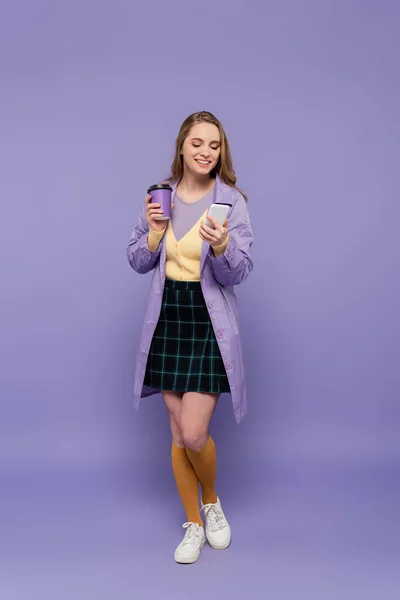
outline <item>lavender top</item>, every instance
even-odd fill
[[[204,213],[210,206],[213,193],[213,188],[208,193],[197,201],[188,203],[179,198],[178,195],[175,195],[174,204],[171,216],[171,224],[176,240],[178,241],[184,237],[193,227]]]

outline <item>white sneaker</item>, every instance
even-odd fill
[[[183,527],[186,528],[186,532],[182,541],[178,546],[175,551],[174,557],[176,562],[180,563],[189,564],[196,562],[199,558],[201,549],[204,547],[206,540],[203,526],[192,522],[183,523]]]
[[[206,535],[209,545],[213,548],[219,550],[225,549],[230,545],[231,539],[231,529],[224,514],[219,498],[217,498],[217,502],[203,505],[201,510],[204,509],[206,524]]]

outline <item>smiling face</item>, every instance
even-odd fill
[[[194,125],[191,129],[183,144],[181,152],[183,159],[184,168],[197,175],[209,176],[213,168],[217,165],[221,151],[221,146],[220,133],[218,127],[212,123],[202,122]]]

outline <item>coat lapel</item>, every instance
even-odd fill
[[[210,248],[210,246],[207,242],[203,241],[202,244],[201,254],[200,265],[200,273],[201,275],[203,269],[206,257],[208,252]],[[212,196],[211,204],[216,202],[216,198],[217,198],[219,194],[218,189],[219,181],[217,177],[215,184]]]
[[[224,191],[223,185],[218,175],[214,187],[214,191],[212,199],[212,203],[224,202],[232,205],[231,198]],[[210,249],[210,245],[206,242],[203,241],[202,246],[200,266],[200,273],[202,273],[207,255]]]

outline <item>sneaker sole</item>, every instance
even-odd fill
[[[223,544],[213,544],[208,538],[206,532],[206,537],[207,541],[211,548],[215,549],[216,550],[222,550],[226,549],[230,546],[231,542],[231,531],[229,528],[229,538],[227,544],[226,542]]]
[[[211,542],[207,540],[210,547],[214,549],[215,550],[222,550],[226,549],[230,546],[231,542],[231,539],[227,544],[221,545],[215,545],[211,543]]]
[[[179,564],[191,564],[195,563],[199,559],[201,551],[204,547],[206,540],[204,540],[201,544],[200,549],[197,556],[193,558],[184,557],[180,558],[175,556],[174,557],[175,562]]]

